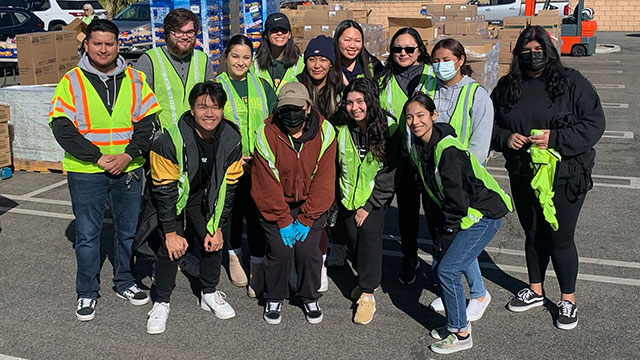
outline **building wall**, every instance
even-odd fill
[[[640,1],[636,0],[585,0],[585,6],[593,8],[595,12],[595,20],[598,22],[598,31],[639,31],[640,29],[640,9]],[[388,24],[387,17],[419,17],[419,13],[421,5],[430,3],[435,4],[439,3],[446,4],[461,4],[467,2],[462,0],[434,0],[412,1],[338,1],[330,0],[329,4],[342,4],[345,9],[360,9],[371,10],[369,17],[369,23],[382,24],[385,28]],[[571,0],[572,8],[577,4],[577,0]]]

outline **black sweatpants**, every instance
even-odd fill
[[[210,252],[204,251],[204,239],[207,233],[207,221],[206,216],[203,212],[202,199],[203,192],[195,197],[185,208],[179,217],[181,224],[177,231],[178,234],[185,237],[190,247],[198,247],[202,256],[200,260],[200,280],[203,294],[215,292],[220,278],[220,271],[222,256],[222,251]],[[157,255],[158,259],[156,263],[155,273],[157,302],[170,302],[170,298],[175,282],[178,266],[178,261],[170,261],[163,235],[162,235],[161,245],[158,250]],[[186,220],[186,230],[184,225]]]
[[[352,262],[358,274],[358,283],[364,293],[373,293],[376,288],[380,286],[382,275],[383,241],[382,237],[385,223],[386,207],[372,210],[367,217],[361,227],[356,227],[355,217],[356,211],[349,211],[340,204],[337,222],[334,228],[335,237],[340,237],[346,240],[352,258]]]
[[[560,285],[561,292],[567,294],[574,293],[578,270],[578,255],[574,240],[574,235],[578,217],[585,198],[584,194],[573,201],[568,199],[564,184],[555,184],[553,188],[555,194],[553,200],[559,227],[557,231],[553,230],[544,218],[541,206],[530,184],[530,178],[510,175],[510,181],[514,204],[522,227],[525,233],[525,253],[530,283],[544,282],[546,269],[551,258],[552,263]]]
[[[396,190],[398,210],[398,223],[401,240],[401,249],[405,259],[417,259],[418,245],[417,240],[419,227],[420,207],[421,202],[420,199],[421,192],[419,184],[420,179],[416,168],[409,156],[404,156],[402,160],[402,175]]]
[[[275,222],[269,222],[260,216],[260,221],[266,237],[266,248],[264,265],[265,277],[265,288],[264,299],[276,301],[286,299],[289,293],[289,278],[293,261],[297,275],[297,291],[296,296],[304,303],[316,301],[321,295],[316,291],[320,288],[322,257],[319,244],[322,231],[326,221],[326,213],[314,222],[305,240],[296,242],[292,248],[285,245],[282,240],[278,226]],[[301,204],[291,208],[291,216],[296,220]]]
[[[243,231],[243,222],[245,218],[247,222],[247,237],[250,256],[262,258],[265,252],[265,241],[263,232],[258,219],[258,210],[251,195],[251,173],[245,173],[240,179],[234,195],[234,202],[231,221],[228,221],[223,232],[225,240],[229,249],[238,249],[242,247]]]

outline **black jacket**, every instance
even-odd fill
[[[560,152],[562,160],[557,166],[556,184],[566,182],[572,177],[583,175],[571,170],[577,166],[590,172],[594,164],[595,152],[593,148],[605,130],[605,118],[598,94],[590,82],[574,69],[566,69],[570,88],[553,103],[549,98],[543,80],[539,78],[529,79],[523,83],[519,103],[513,108],[508,107],[505,100],[505,94],[509,86],[509,77],[503,77],[491,95],[494,104],[495,112],[494,128],[492,138],[492,148],[503,153],[506,160],[506,168],[511,176],[523,177],[530,180],[534,175],[530,166],[530,156],[527,152],[528,145],[516,151],[507,147],[507,141],[514,132],[529,137],[531,129],[551,129],[548,146]],[[560,115],[569,113],[574,115],[574,122],[561,128],[554,126],[554,120]]]
[[[461,219],[466,216],[469,207],[473,207],[482,213],[484,217],[495,219],[501,218],[507,214],[508,210],[499,194],[486,188],[482,182],[474,174],[468,151],[463,151],[453,147],[446,148],[442,153],[437,171],[442,183],[443,194],[441,194],[436,181],[435,146],[447,135],[455,136],[455,130],[447,123],[435,123],[431,137],[427,145],[416,138],[416,150],[421,161],[422,171],[425,178],[425,184],[438,199],[442,207],[438,206],[434,200],[427,194],[424,195],[424,202],[429,214],[429,226],[434,240],[434,245],[441,250],[446,248],[460,229]]]

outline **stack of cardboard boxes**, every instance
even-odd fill
[[[78,47],[75,33],[71,31],[54,32],[32,33],[18,35],[16,39],[18,54],[18,68],[20,76],[20,83],[23,85],[46,84],[56,84],[66,72],[78,64]]]
[[[12,162],[12,158],[10,149],[9,126],[8,122],[10,118],[10,110],[9,106],[0,105],[0,168],[10,166]]]

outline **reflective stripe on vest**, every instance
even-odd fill
[[[360,160],[360,156],[351,136],[348,125],[337,126],[338,136],[338,161],[340,165],[339,184],[341,192],[341,202],[346,209],[351,210],[356,210],[366,204],[373,191],[377,174],[383,166],[382,162],[376,159],[369,150],[364,159]]]
[[[100,148],[100,153],[109,155],[122,154],[132,138],[134,123],[149,115],[160,111],[159,105],[150,89],[146,84],[141,73],[129,67],[124,70],[125,75],[118,92],[110,114],[99,95],[80,68],[76,67],[67,73],[56,88],[49,117],[49,122],[58,117],[67,117],[73,122],[81,135]],[[91,173],[105,172],[103,168],[93,163],[82,161],[65,152],[63,163],[64,169],[68,171]],[[144,162],[143,157],[138,157],[129,163],[124,171],[129,171],[141,166]]]
[[[497,193],[509,211],[513,211],[513,206],[510,196],[503,191],[497,182],[478,161],[473,154],[469,153],[459,140],[449,135],[439,141],[434,150],[435,170],[435,177],[439,192],[440,197],[444,199],[444,193],[441,179],[438,173],[442,152],[449,147],[454,147],[467,153],[469,157],[474,175],[477,179],[481,181],[486,188]],[[429,187],[424,176],[421,162],[416,151],[415,146],[413,146],[410,153],[412,159],[418,168],[419,174],[423,182],[425,189],[432,200],[441,208],[443,207],[441,203]],[[461,219],[461,229],[467,229],[479,221],[483,216],[482,212],[470,206],[467,210],[467,215]]]
[[[297,75],[303,71],[304,67],[304,59],[301,55],[297,62],[292,66],[286,69],[285,73],[282,78],[277,87],[275,86],[272,78],[267,69],[260,69],[256,58],[254,61],[253,65],[250,71],[255,74],[264,79],[268,82],[273,89],[277,96],[279,93],[279,91],[282,85],[288,82],[295,81]]]
[[[195,84],[204,81],[206,70],[207,55],[201,51],[195,50],[192,55],[185,85],[162,48],[159,47],[146,51],[152,62],[154,74],[154,89],[161,105],[164,110],[159,116],[162,127],[165,129],[172,124],[176,124],[182,114],[189,109],[188,97],[189,93]]]
[[[411,148],[413,140],[404,114],[402,110],[408,98],[406,94],[398,84],[394,76],[391,76],[387,85],[380,95],[380,102],[383,107],[386,105],[386,110],[398,120],[398,128],[400,129],[403,140],[403,148],[408,151]],[[429,97],[433,99],[434,97],[437,84],[437,80],[430,65],[425,65],[419,82],[413,93],[420,91],[427,93]]]
[[[450,119],[450,124],[454,129],[458,139],[466,149],[468,148],[472,129],[472,116],[471,111],[476,91],[479,85],[476,81],[465,85],[461,88],[454,111]]]
[[[254,153],[255,147],[257,130],[264,122],[268,115],[266,96],[261,80],[253,74],[248,73],[246,81],[251,80],[251,86],[248,85],[248,103],[247,107],[231,83],[227,73],[221,73],[216,79],[222,84],[227,96],[228,100],[224,108],[224,112],[227,117],[232,113],[234,121],[240,130],[242,138],[242,150],[243,156],[250,156]]]

